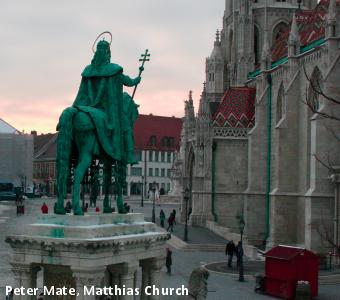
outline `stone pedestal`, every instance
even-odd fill
[[[146,285],[154,284],[159,287],[159,277],[160,267],[164,264],[165,242],[170,238],[170,234],[157,231],[157,226],[149,222],[145,222],[142,214],[90,214],[83,216],[42,215],[38,217],[35,223],[27,226],[21,235],[9,235],[6,240],[10,245],[13,251],[12,262],[12,270],[14,274],[17,287],[32,288],[36,287],[36,276],[41,267],[44,271],[44,285],[48,287],[62,288],[63,287],[76,289],[78,296],[68,296],[64,298],[45,296],[46,299],[69,299],[94,300],[99,298],[97,295],[84,295],[84,287],[93,288],[114,287],[129,289],[138,289],[142,294]],[[132,300],[136,298],[130,292],[119,296],[113,295],[113,299],[126,300]],[[142,287],[136,287],[136,273],[142,266]],[[159,299],[159,297],[147,296],[143,295],[140,299]],[[16,296],[18,300],[32,300],[27,296]]]

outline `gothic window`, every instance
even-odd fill
[[[308,105],[313,114],[314,113],[318,111],[320,107],[320,98],[319,91],[320,93],[323,89],[323,82],[322,75],[319,69],[317,67],[313,72],[311,77],[310,80],[310,84],[308,96]]]
[[[320,96],[317,91],[323,91],[323,79],[320,70],[316,67],[312,74],[310,78],[310,84],[308,92],[307,105],[308,105],[307,130],[307,158],[306,163],[307,161],[306,172],[306,187],[308,191],[311,185],[311,179],[314,177],[312,173],[313,168],[311,167],[312,163],[312,158],[311,160],[313,154],[312,150],[312,146],[315,142],[315,135],[312,135],[311,130],[312,132],[311,120],[312,122],[312,115],[319,110],[320,106]]]
[[[288,25],[284,22],[280,22],[280,23],[276,25],[273,31],[272,40],[272,45],[274,45],[276,41],[280,38],[281,34],[288,28]]]
[[[285,105],[284,88],[282,83],[279,89],[277,98],[276,113],[276,123],[277,123],[284,117],[285,113]]]
[[[260,51],[261,53],[260,44],[260,38],[259,31],[257,27],[258,26],[254,26],[254,49],[255,67],[260,64]]]

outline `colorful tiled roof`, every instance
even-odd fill
[[[172,151],[180,149],[179,148],[180,135],[182,127],[182,118],[149,115],[140,114],[137,119],[134,129],[135,143],[135,149],[145,150],[149,149],[156,150]]]
[[[256,89],[247,87],[232,87],[227,90],[223,97],[219,106],[213,117],[213,125],[221,127],[246,128],[250,128],[254,126],[255,118],[255,105]]]
[[[308,45],[321,39],[325,37],[326,17],[328,10],[329,0],[321,0],[314,10],[307,10],[296,12],[296,18],[299,30],[301,45],[303,47]],[[280,37],[276,41],[272,48],[272,61],[277,61],[287,56],[288,54],[288,41],[290,30],[290,25],[286,30],[282,32]],[[336,3],[339,5],[340,0]]]

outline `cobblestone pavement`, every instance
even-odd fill
[[[12,233],[20,232],[21,228],[34,220],[35,216],[40,213],[40,207],[45,200],[51,209],[55,200],[49,199],[36,199],[32,200],[26,200],[25,211],[25,216],[16,216],[14,202],[0,202],[0,300],[4,299],[2,286],[13,284],[13,278],[10,269],[9,261],[10,255],[10,248],[4,241],[7,234]],[[208,252],[189,252],[173,250],[173,271],[171,276],[167,275],[164,268],[162,274],[162,286],[176,288],[187,283],[190,274],[193,269],[203,264],[218,262],[222,262],[226,260],[224,253]],[[245,300],[252,299],[257,300],[264,299],[276,299],[268,296],[254,293],[254,281],[250,279],[245,282],[241,283],[237,281],[237,277],[213,272],[212,271],[208,281],[208,300]],[[320,285],[318,300],[340,300],[340,284],[332,284],[330,285]],[[139,202],[131,202],[132,209],[136,212],[143,212],[148,220],[150,219],[152,207],[151,203],[145,203],[145,207],[141,208]],[[192,239],[198,241],[194,236],[201,232],[200,240],[205,234],[209,234],[208,243],[215,243],[214,235],[206,232],[198,228],[190,228],[194,233]],[[167,215],[175,208],[178,212],[178,205],[161,205]],[[171,300],[177,298],[174,296],[165,296],[161,299]],[[175,231],[181,232],[184,227],[176,226]],[[156,216],[159,216],[159,207],[156,207]],[[37,284],[42,285],[40,278]]]

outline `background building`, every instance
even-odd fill
[[[222,31],[217,32],[212,53],[206,60],[206,81],[196,116],[191,93],[185,104],[185,114],[181,147],[181,156],[184,187],[191,190],[190,205],[192,209],[190,220],[194,225],[201,225],[232,234],[239,233],[239,221],[244,218],[246,225],[245,230],[247,242],[254,245],[273,245],[282,243],[302,246],[317,252],[327,253],[331,247],[319,232],[325,227],[331,237],[338,231],[333,223],[335,202],[334,186],[329,178],[334,166],[340,165],[340,145],[338,135],[340,131],[340,105],[324,96],[340,100],[339,78],[340,74],[340,4],[334,0],[308,1],[243,0],[237,1],[226,0]],[[315,87],[325,94],[316,93]],[[326,168],[322,161],[331,166]]]
[[[173,117],[169,117],[149,115],[139,115],[134,127],[136,156],[138,164],[128,167],[128,175],[127,179],[128,187],[128,195],[141,195],[143,189],[145,198],[149,196],[154,183],[160,194],[167,194],[171,186],[171,170],[175,155],[175,152],[179,150],[179,143],[182,124],[182,119]]]
[[[23,188],[24,192],[31,192],[32,185],[33,165],[33,136],[29,134],[24,134],[0,118],[0,182],[7,183],[12,183],[16,187]]]
[[[45,194],[50,195],[56,195],[56,154],[57,144],[56,144],[58,133],[50,134],[45,134],[37,135],[36,132],[32,132],[34,136],[34,170],[33,175],[34,183],[38,191]]]

